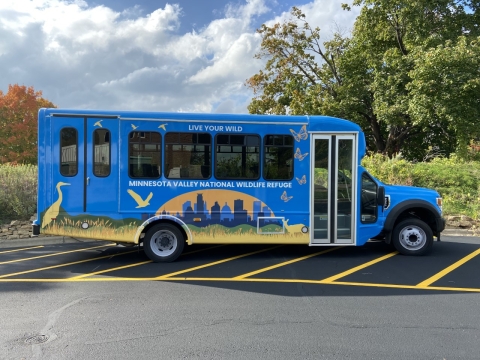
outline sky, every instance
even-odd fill
[[[32,86],[43,93],[43,97],[61,108],[219,113],[246,113],[253,94],[244,82],[264,67],[265,59],[254,59],[262,40],[256,31],[263,23],[270,25],[288,18],[291,7],[296,6],[303,10],[310,25],[320,27],[322,40],[327,40],[337,28],[348,33],[352,27],[359,10],[356,6],[349,12],[341,9],[341,3],[349,0],[172,0],[168,2],[161,0],[0,0],[0,90],[6,93],[9,84]]]

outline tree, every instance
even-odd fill
[[[17,84],[10,85],[6,94],[0,91],[0,163],[11,162],[37,164],[37,130],[38,112],[41,107],[56,107],[53,103],[41,97],[42,91],[35,91],[33,87],[21,86]]]
[[[401,152],[409,159],[421,159],[432,146],[441,146],[444,152],[448,153],[465,144],[465,135],[471,136],[473,132],[465,133],[466,125],[476,121],[474,108],[478,110],[478,97],[472,87],[478,79],[479,66],[466,70],[477,62],[477,51],[472,49],[477,46],[479,6],[476,0],[354,0],[353,6],[363,6],[350,38],[337,33],[330,41],[320,43],[320,28],[312,29],[305,20],[305,15],[297,8],[292,9],[290,20],[271,27],[264,25],[258,30],[262,37],[261,51],[256,56],[269,58],[264,69],[247,80],[247,85],[253,89],[255,96],[248,108],[251,113],[309,114],[324,114],[346,118],[358,123],[365,131],[369,150],[391,155]],[[447,78],[462,74],[455,86],[468,85],[464,92],[455,112],[446,101],[453,86],[439,85],[432,77],[442,60],[447,60],[447,52],[463,43],[465,67],[457,60],[455,69],[443,62],[441,68]],[[441,89],[434,101],[444,101],[441,106],[445,110],[439,111],[432,101],[428,101],[428,92],[436,92]],[[444,51],[445,55],[436,57],[437,63],[425,62],[426,55]],[[467,104],[470,110],[458,118],[461,106]],[[350,10],[350,5],[343,5],[345,10]],[[468,128],[478,134],[480,130]]]

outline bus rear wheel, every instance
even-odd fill
[[[143,240],[143,247],[146,254],[153,262],[173,262],[179,257],[183,250],[185,242],[184,236],[176,226],[169,224],[157,224],[148,230]]]
[[[397,251],[405,255],[423,255],[430,251],[433,244],[433,233],[431,229],[424,221],[414,218],[410,218],[402,221],[394,227],[392,238],[392,242]]]

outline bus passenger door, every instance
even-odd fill
[[[313,228],[311,232],[311,245],[330,244],[354,244],[355,240],[356,208],[355,202],[356,196],[356,171],[357,167],[356,160],[357,155],[356,146],[356,134],[312,134],[312,152],[311,179],[311,222]]]
[[[52,186],[51,203],[55,213],[62,213],[73,216],[88,212],[101,214],[118,211],[118,150],[117,141],[111,141],[118,138],[118,121],[96,118],[88,118],[76,116],[52,116]],[[57,217],[52,215],[52,219]]]
[[[118,121],[112,119],[96,117],[96,118],[86,118],[86,142],[87,146],[86,153],[86,175],[85,179],[86,199],[86,212],[92,215],[111,215],[118,212],[118,184],[119,180],[118,169]]]
[[[84,211],[84,153],[85,146],[84,135],[84,118],[52,116],[51,121],[51,142],[52,146],[51,163],[52,168],[51,177],[51,182],[47,178],[46,184],[51,183],[51,195],[46,197],[51,204],[46,204],[49,208],[42,223],[42,227],[45,227],[47,223],[54,227],[59,215],[76,214],[80,213]],[[45,155],[48,161],[48,154]]]

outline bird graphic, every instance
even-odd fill
[[[296,179],[300,185],[302,185],[306,183],[306,175],[302,175],[304,176],[301,178],[296,177]]]
[[[301,154],[301,152],[299,148],[297,148],[295,153],[294,156],[294,157],[300,161],[301,161],[309,154],[307,153]]]
[[[94,122],[94,126],[102,127],[102,126],[101,122],[104,120],[101,120],[97,121],[95,124]]]
[[[149,202],[153,196],[153,194],[151,191],[150,193],[144,201],[141,196],[136,193],[132,190],[131,189],[127,189],[128,194],[133,198],[138,205],[136,208],[141,208],[146,207],[151,204]]]
[[[169,124],[162,124],[157,127],[160,128],[164,130],[165,132],[166,130],[166,126]]]
[[[63,195],[60,187],[71,184],[63,182],[58,182],[56,186],[56,192],[57,190],[59,195],[57,200],[48,208],[43,217],[42,224],[41,228],[44,228],[51,222],[56,219],[60,211],[60,206],[62,202],[63,199]]]
[[[284,191],[281,196],[281,200],[284,200],[282,201],[287,202],[293,198],[293,196],[287,196],[287,192],[285,191]]]
[[[306,129],[306,125],[303,125],[299,132],[297,133],[292,129],[290,129],[290,131],[294,137],[297,142],[300,142],[301,140],[305,140],[308,138],[308,134]]]
[[[132,129],[135,130],[139,127],[132,124],[131,125]]]

